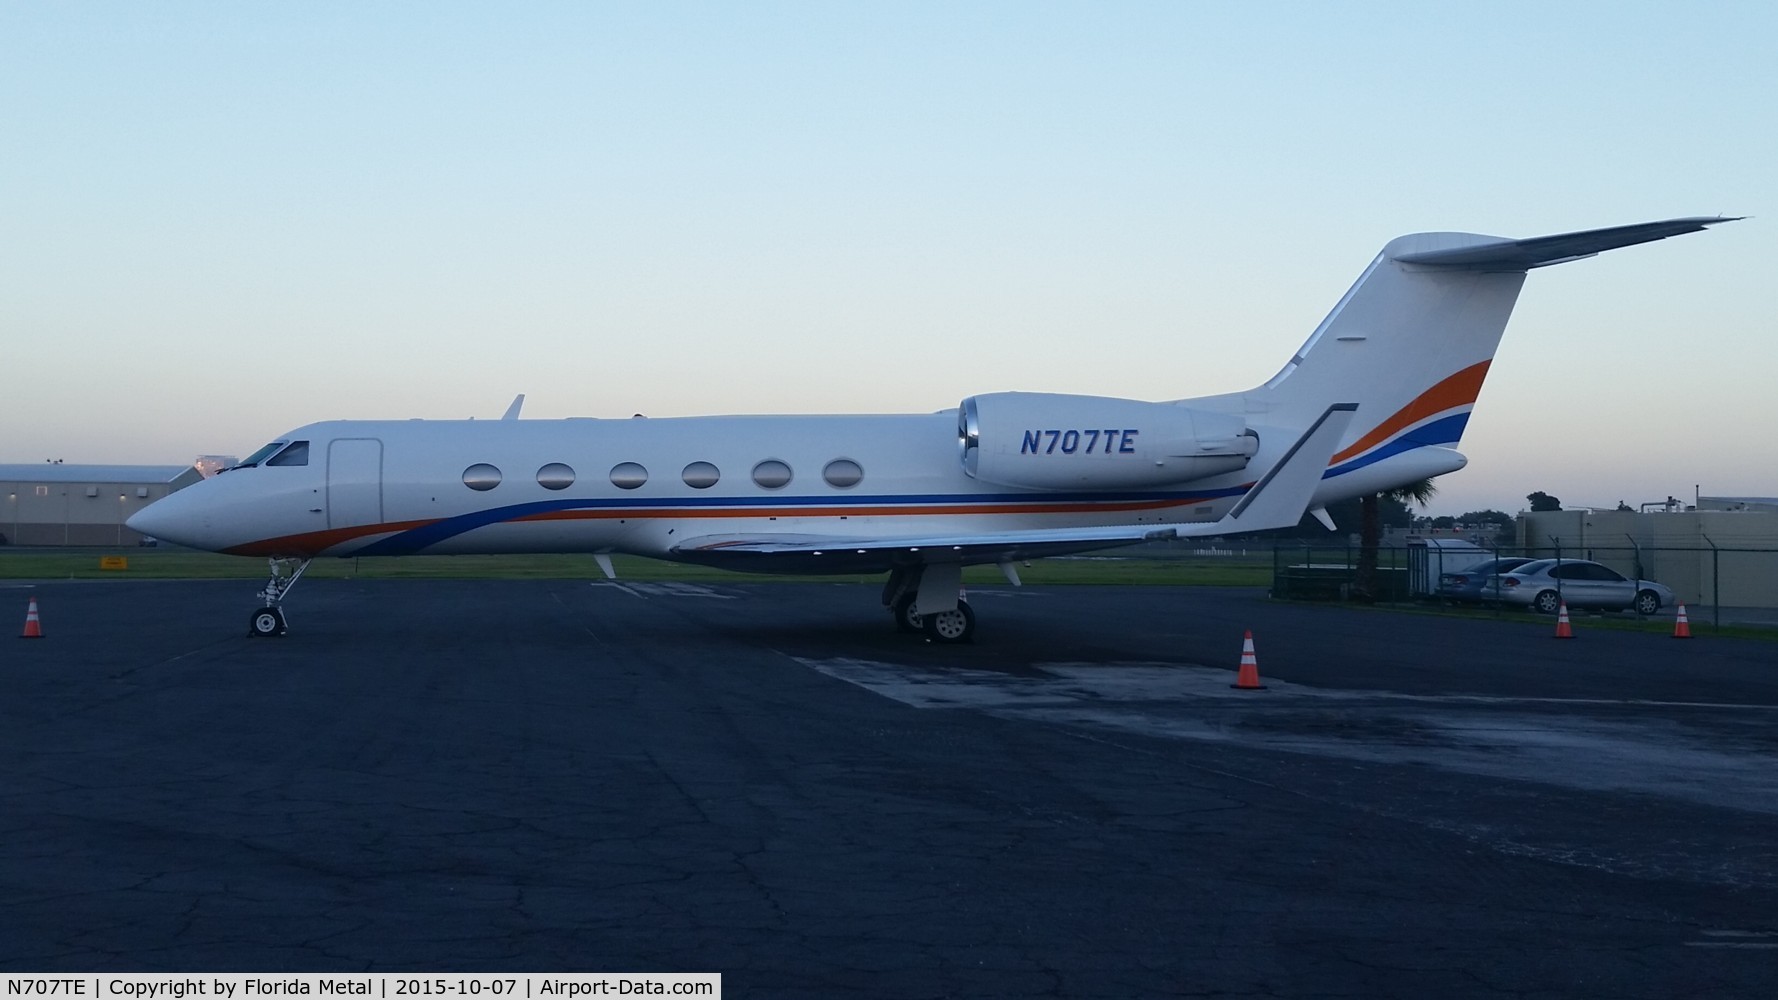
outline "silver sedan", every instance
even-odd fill
[[[1631,609],[1642,615],[1651,615],[1675,603],[1675,596],[1669,588],[1653,581],[1629,579],[1611,568],[1592,561],[1568,559],[1547,559],[1527,563],[1490,580],[1483,590],[1484,599],[1526,606],[1539,613],[1554,614],[1562,602],[1572,607]]]

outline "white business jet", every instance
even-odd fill
[[[888,573],[882,599],[898,627],[944,642],[970,641],[976,617],[959,592],[963,566],[996,563],[1016,585],[1015,561],[1157,540],[1254,532],[1293,526],[1309,511],[1331,527],[1325,505],[1458,470],[1467,460],[1455,450],[1528,269],[1692,232],[1732,218],[1686,218],[1522,240],[1457,233],[1410,234],[1389,242],[1280,373],[1248,392],[1165,402],[1040,393],[988,392],[931,414],[519,420],[518,403],[497,421],[326,421],[292,430],[228,471],[171,494],[128,519],[132,529],[189,547],[270,559],[272,575],[250,620],[254,636],[286,633],[282,602],[312,558],[481,553],[590,552],[608,577],[613,552],[767,573]]]

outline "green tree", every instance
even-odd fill
[[[1378,599],[1378,562],[1383,520],[1383,511],[1386,504],[1393,504],[1404,512],[1408,503],[1423,507],[1437,493],[1437,487],[1429,477],[1390,490],[1360,498],[1360,545],[1351,593],[1354,600],[1372,602]]]
[[[1534,512],[1557,511],[1562,509],[1561,502],[1558,498],[1541,491],[1537,491],[1527,495],[1526,499],[1530,506],[1530,510]]]
[[[1517,520],[1511,515],[1501,511],[1492,509],[1485,509],[1477,511],[1466,512],[1457,518],[1459,523],[1477,525],[1491,524],[1503,528],[1512,528]]]
[[[1495,527],[1495,541],[1501,544],[1511,544],[1516,536],[1516,518],[1502,511],[1488,509],[1463,513],[1458,519],[1458,523],[1473,525],[1489,525]]]

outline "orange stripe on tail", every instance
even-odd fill
[[[1436,414],[1461,406],[1473,404],[1477,399],[1491,361],[1483,361],[1458,372],[1439,382],[1382,422],[1351,445],[1333,456],[1329,465],[1336,465],[1382,443],[1407,427]]]

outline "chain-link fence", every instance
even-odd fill
[[[1381,601],[1431,601],[1535,609],[1538,595],[1547,590],[1574,607],[1621,607],[1635,612],[1641,594],[1654,593],[1661,604],[1654,613],[1671,618],[1678,603],[1686,604],[1691,619],[1719,624],[1746,623],[1778,625],[1778,549],[1624,546],[1567,547],[1554,543],[1542,546],[1430,545],[1389,546],[1377,548],[1374,575],[1361,568],[1361,547],[1279,543],[1273,554],[1273,595],[1300,600],[1340,600],[1362,595]]]

